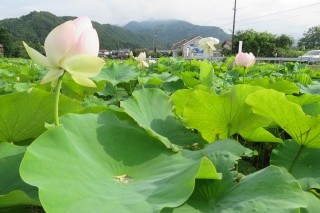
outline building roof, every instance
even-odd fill
[[[184,44],[187,40],[188,39],[185,39],[181,40],[177,42],[172,45],[172,49],[175,49],[179,47]]]
[[[198,35],[196,36],[195,36],[192,38],[188,40],[184,43],[183,44],[183,45],[189,43],[198,38],[200,38],[201,40],[202,37]]]
[[[172,45],[172,49],[176,49],[190,42],[191,42],[196,39],[199,38],[201,39],[202,37],[198,35],[196,36],[195,36],[189,39],[184,39],[177,42]]]
[[[232,45],[232,42],[229,40],[225,40],[222,44],[222,46],[227,45]]]

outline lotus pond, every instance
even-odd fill
[[[193,212],[320,212],[320,82],[320,70],[306,65],[292,62],[280,64],[258,63],[247,69],[235,66],[233,57],[223,62],[187,61],[180,58],[161,58],[147,68],[138,68],[136,60],[118,61],[107,61],[100,73],[92,79],[97,86],[93,88],[82,86],[74,82],[69,74],[64,75],[59,103],[60,125],[54,126],[54,106],[55,94],[50,84],[39,84],[40,80],[48,73],[48,69],[42,67],[29,60],[0,58],[0,212],[160,212],[164,213]]]

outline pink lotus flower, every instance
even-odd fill
[[[246,68],[250,67],[254,65],[255,61],[256,60],[254,55],[250,52],[249,54],[247,53],[239,52],[236,56],[235,61],[236,65],[241,66]]]
[[[88,17],[80,17],[76,19],[68,21],[54,28],[48,35],[45,40],[44,47],[46,53],[46,57],[34,49],[30,47],[24,42],[23,43],[31,59],[37,63],[50,69],[46,76],[41,81],[42,84],[49,82],[56,81],[65,71],[69,73],[75,82],[81,85],[91,87],[96,87],[95,83],[88,78],[98,74],[101,70],[104,64],[104,60],[98,57],[99,46],[99,42],[97,33]]]

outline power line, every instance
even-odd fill
[[[242,7],[236,9],[238,10],[241,10],[253,7],[260,4],[261,3],[254,3],[256,4],[252,4],[246,7]]]
[[[265,22],[276,21],[288,18],[293,18],[302,16],[307,15],[314,13],[320,13],[320,11],[314,11],[316,12],[311,12],[302,14],[298,14],[293,16],[287,17],[283,17],[275,19],[260,21],[258,22],[243,24],[237,26],[245,26],[255,24],[263,23]]]
[[[319,5],[320,3],[316,3],[308,5],[307,5],[300,7],[290,9],[277,12],[269,14],[258,16],[246,19],[242,19],[236,21],[238,22],[241,22],[250,20],[259,18],[264,17],[275,15],[287,12],[296,10],[312,6],[317,5]]]

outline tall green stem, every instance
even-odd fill
[[[58,80],[55,91],[55,111],[54,109],[55,117],[55,126],[59,126],[59,99],[62,82],[62,79],[64,74],[62,75],[58,78]]]
[[[246,71],[246,67],[244,67],[243,80],[243,84],[245,81]]]

